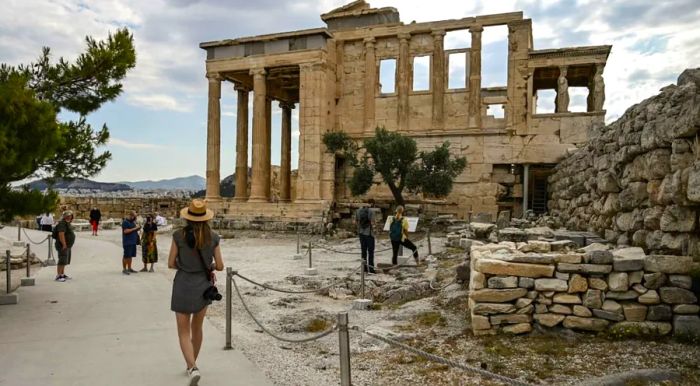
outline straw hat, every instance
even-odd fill
[[[202,222],[210,220],[214,217],[214,213],[211,209],[207,209],[206,201],[199,199],[195,199],[191,201],[188,207],[184,208],[180,211],[180,217],[190,221],[197,222]]]

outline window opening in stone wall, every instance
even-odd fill
[[[544,89],[536,91],[536,107],[535,114],[547,114],[554,113],[555,111],[556,91],[552,89]]]
[[[465,89],[467,86],[467,70],[468,66],[467,57],[467,52],[457,52],[455,53],[449,53],[447,58],[448,62],[448,89]]]
[[[587,104],[587,100],[589,93],[588,87],[569,87],[568,90],[570,102],[568,108],[569,112],[587,112],[588,107]]]
[[[392,94],[396,92],[396,77],[397,63],[396,59],[384,59],[380,60],[379,65],[379,70],[380,94]]]
[[[508,26],[492,26],[490,27],[485,27],[482,33],[482,65],[481,67],[482,87],[507,86],[508,52]]]
[[[412,91],[426,91],[430,90],[430,56],[417,56],[413,58],[413,80]]]
[[[491,104],[493,105],[488,105],[487,114],[495,118],[496,119],[500,119],[504,118],[504,107],[506,107],[502,104]]]
[[[444,49],[449,50],[462,49],[469,48],[471,43],[471,38],[468,28],[463,30],[459,30],[451,31],[446,32],[444,39]]]

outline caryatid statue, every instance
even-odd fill
[[[593,92],[594,92],[593,103],[594,111],[602,111],[603,109],[605,98],[605,87],[604,80],[602,75],[603,71],[603,64],[596,64],[596,71],[594,76],[593,85],[594,85]]]
[[[556,108],[555,112],[560,113],[564,112],[568,112],[569,99],[568,88],[568,81],[566,77],[567,73],[567,67],[560,67],[560,73],[557,82],[557,91]]]

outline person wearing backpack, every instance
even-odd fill
[[[375,273],[374,263],[375,240],[373,231],[374,217],[371,209],[374,205],[374,200],[370,199],[368,202],[368,206],[358,209],[355,216],[355,223],[358,228],[358,233],[360,241],[362,259],[365,263],[365,272],[371,273]]]
[[[418,266],[419,258],[417,248],[408,238],[408,231],[409,227],[407,219],[403,215],[404,210],[403,206],[397,206],[395,215],[390,225],[389,234],[392,246],[392,265],[398,265],[398,252],[401,245],[411,250],[414,259]]]
[[[54,228],[52,232],[52,236],[55,240],[55,247],[58,253],[57,274],[55,280],[60,282],[64,282],[71,278],[65,274],[65,267],[71,263],[71,249],[75,241],[75,234],[71,224],[73,220],[73,212],[68,210],[62,213],[61,221]]]

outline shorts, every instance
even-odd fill
[[[124,252],[123,258],[131,258],[136,257],[137,246],[135,245],[130,245],[126,246],[123,246]]]
[[[63,250],[59,247],[58,249],[57,247],[58,255],[58,265],[69,265],[71,261],[71,248],[66,248],[68,249]]]

